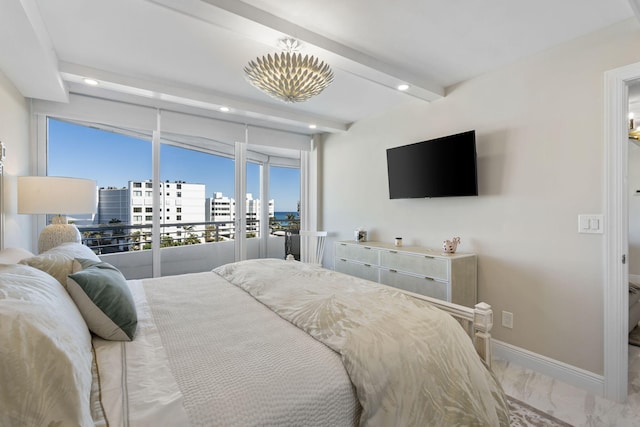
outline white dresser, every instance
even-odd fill
[[[475,254],[467,254],[461,253],[449,254],[420,247],[410,246],[400,247],[380,242],[357,243],[353,241],[340,241],[335,243],[335,270],[341,272],[373,281],[473,308],[477,301],[477,258]]]

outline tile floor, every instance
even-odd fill
[[[640,427],[640,347],[629,346],[629,396],[627,404],[620,404],[592,394],[580,389],[551,378],[500,360],[494,360],[493,369],[500,380],[506,393],[512,396],[575,426],[601,427],[605,426],[626,427]]]

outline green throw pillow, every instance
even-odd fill
[[[90,331],[106,340],[129,341],[133,339],[137,326],[137,313],[131,292],[122,273],[113,266],[105,262],[97,262],[93,260],[79,258],[74,260],[73,273],[68,275],[67,282],[67,289],[83,317]]]

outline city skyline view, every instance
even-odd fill
[[[48,176],[65,176],[95,179],[98,187],[126,187],[129,181],[142,181],[151,180],[152,171],[151,142],[117,133],[50,119],[49,124],[48,165]],[[181,181],[197,184],[206,184],[206,197],[213,197],[214,192],[221,192],[226,196],[234,198],[234,160],[229,158],[177,147],[162,143],[160,153],[160,181]],[[297,212],[300,188],[300,168],[271,167],[268,199],[273,199],[277,212]],[[259,198],[259,165],[249,162],[247,165],[246,192],[252,194],[255,199]]]

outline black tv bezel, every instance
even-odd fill
[[[466,131],[405,145],[394,147],[387,149],[387,168],[389,197],[391,200],[406,199],[435,198],[479,196],[478,184],[477,152],[475,130]],[[433,143],[440,144],[450,142],[455,143],[456,139],[472,144],[473,150],[473,183],[468,187],[474,189],[471,191],[456,191],[452,193],[439,193],[426,191],[415,192],[408,194],[396,191],[392,195],[392,183],[393,175],[397,175],[395,170],[391,171],[390,152],[396,150],[407,151],[424,145]],[[452,173],[456,173],[456,164],[451,162],[456,159],[449,158],[445,161],[448,161],[452,168]],[[465,163],[470,164],[469,159]]]

